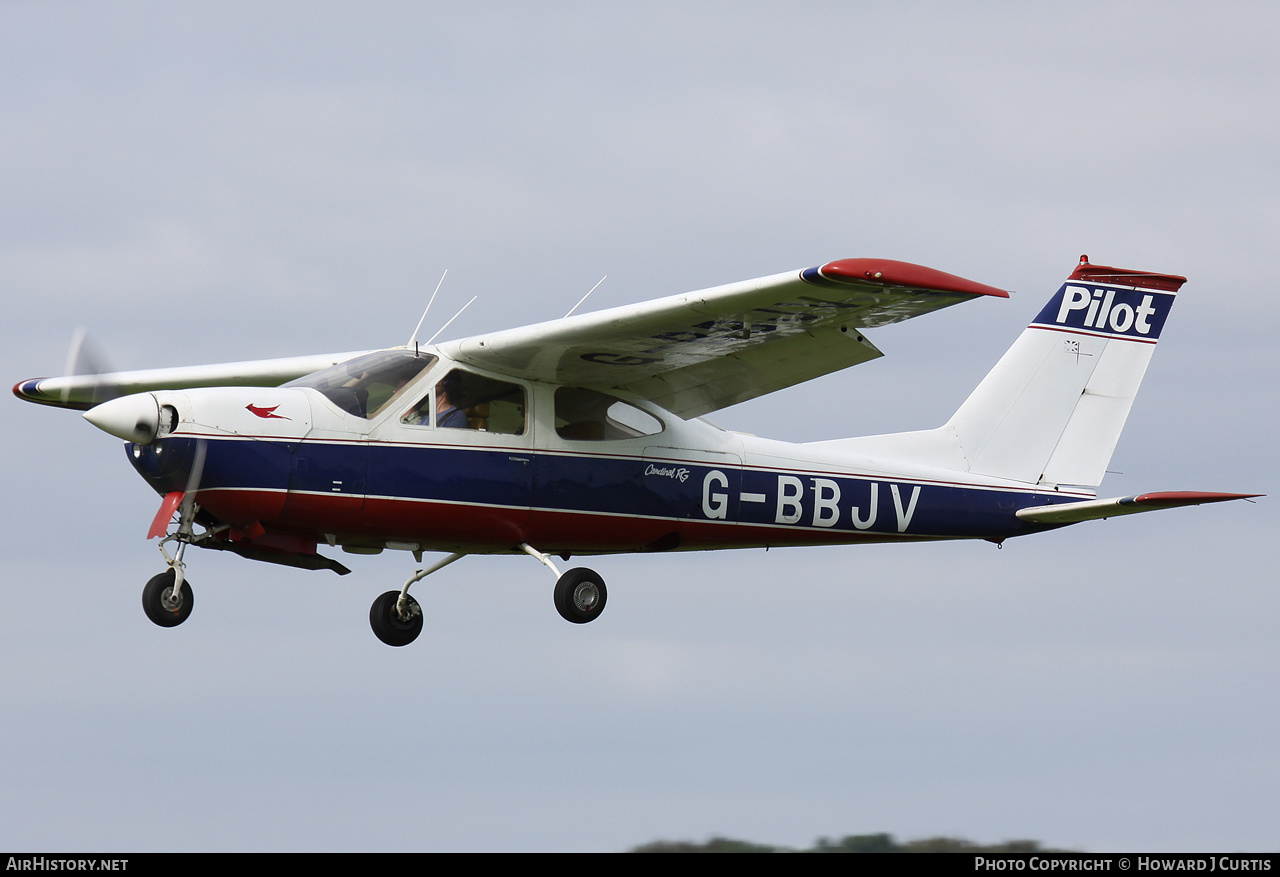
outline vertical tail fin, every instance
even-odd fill
[[[1174,299],[1185,278],[1088,264],[1083,256],[1076,270],[943,428],[957,438],[969,472],[1033,483],[1097,486],[1101,482]]]

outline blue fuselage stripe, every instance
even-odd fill
[[[354,442],[273,441],[222,438],[205,440],[207,450],[199,488],[279,491],[635,517],[870,535],[947,538],[997,538],[1045,529],[1018,521],[1014,514],[1021,508],[1079,499],[1042,492],[795,470],[704,463],[654,458],[557,453],[536,450],[418,446]],[[197,439],[175,436],[145,447],[129,445],[131,462],[157,491],[184,490]]]

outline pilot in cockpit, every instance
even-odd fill
[[[444,376],[436,386],[435,390],[436,406],[436,426],[450,428],[470,428],[470,424],[466,413],[455,405],[453,400],[458,399],[460,392],[460,379],[456,370]]]
[[[406,424],[431,426],[431,411],[434,406],[435,422],[436,427],[469,429],[473,427],[466,413],[454,403],[461,398],[461,376],[456,370],[447,374],[436,384],[433,394],[427,396],[405,414],[402,420]]]

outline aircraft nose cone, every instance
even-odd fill
[[[149,392],[116,398],[96,406],[83,414],[84,418],[103,431],[130,442],[145,445],[155,440],[159,426],[159,407],[155,396]]]

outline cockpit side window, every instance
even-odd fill
[[[402,417],[402,422],[412,425],[429,425],[433,415],[436,428],[467,429],[513,435],[523,435],[526,425],[526,392],[519,385],[482,376],[460,369],[454,369],[441,378],[434,388]]]
[[[611,395],[583,388],[561,387],[555,392],[555,424],[557,433],[561,438],[578,441],[596,441],[617,440],[654,435],[663,431],[664,426],[660,420],[642,409]]]
[[[358,417],[370,419],[378,415],[399,397],[405,386],[437,360],[433,355],[405,350],[388,350],[362,356],[286,383],[286,387],[308,387],[318,391],[340,408]]]

